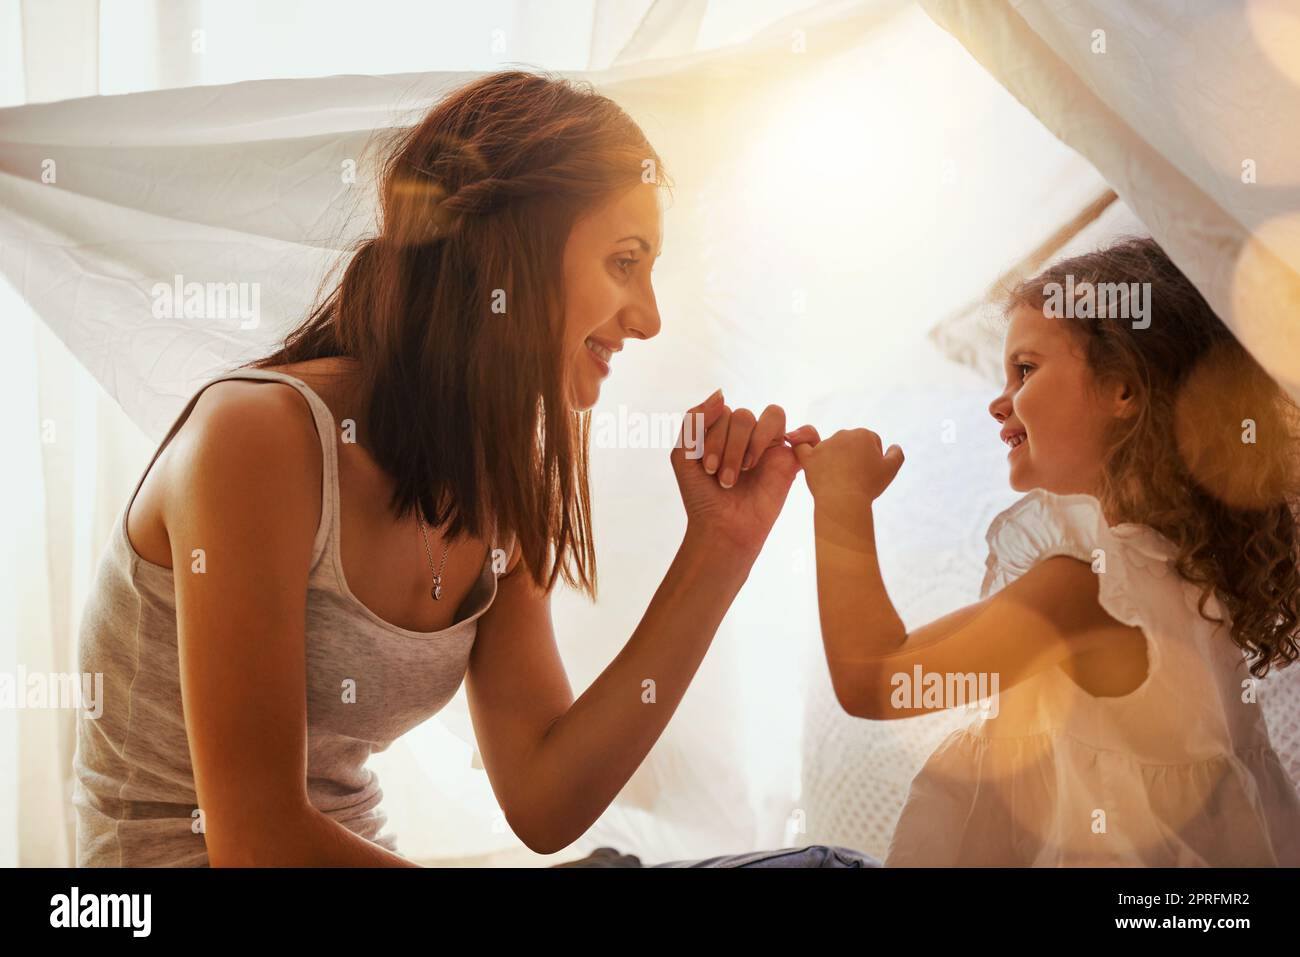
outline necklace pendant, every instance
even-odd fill
[[[442,589],[440,582],[441,582],[441,576],[434,576],[434,586],[431,590],[431,595],[434,600],[440,600]]]

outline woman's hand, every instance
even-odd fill
[[[821,440],[815,428],[809,425],[788,433],[785,437],[792,443],[794,454],[805,472],[805,479],[816,503],[823,504],[834,502],[873,501],[891,484],[905,459],[899,445],[891,445],[886,451],[878,434],[863,428],[839,431],[825,441]]]
[[[720,390],[686,413],[681,437],[670,456],[688,518],[688,529],[736,546],[751,559],[757,555],[785,501],[800,466],[791,448],[784,443],[785,413],[779,406],[769,405],[757,419],[748,408],[729,409]]]

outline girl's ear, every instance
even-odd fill
[[[1138,399],[1136,389],[1126,381],[1120,381],[1113,386],[1113,396],[1112,405],[1114,414],[1118,418],[1132,418],[1138,414]]]

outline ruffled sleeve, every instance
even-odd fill
[[[987,532],[989,551],[982,597],[993,595],[1047,558],[1064,555],[1089,563],[1098,577],[1100,605],[1115,619],[1142,630],[1148,653],[1147,677],[1137,689],[1120,696],[1093,696],[1057,669],[1048,669],[1008,691],[997,712],[951,734],[934,752],[913,781],[886,858],[885,866],[1293,866],[1300,861],[1300,803],[1269,740],[1260,707],[1241,698],[1240,650],[1183,604],[1197,589],[1177,574],[1175,545],[1152,528],[1138,524],[1108,525],[1097,498],[1032,491],[996,517]],[[1104,807],[1109,826],[1103,838],[1086,825]]]
[[[1036,488],[997,516],[990,525],[986,538],[990,549],[980,597],[988,597],[1023,575],[1040,561],[1063,554],[1088,563],[1098,575],[1100,604],[1113,618],[1127,625],[1140,627],[1150,635],[1153,623],[1140,598],[1144,582],[1175,574],[1171,566],[1175,550],[1170,542],[1148,526],[1129,524],[1108,527],[1098,499],[1086,494],[1059,495]]]

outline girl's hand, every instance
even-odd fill
[[[875,433],[863,428],[839,431],[823,442],[812,426],[804,426],[785,435],[792,445],[794,453],[805,472],[806,481],[815,501],[822,502],[862,500],[873,501],[891,484],[904,461],[903,451],[896,444],[883,451],[881,438]]]
[[[688,412],[679,441],[670,456],[688,519],[688,529],[734,545],[748,557],[756,557],[785,501],[800,464],[784,441],[785,413],[779,406],[769,405],[757,419],[747,408],[729,409],[720,390]]]

